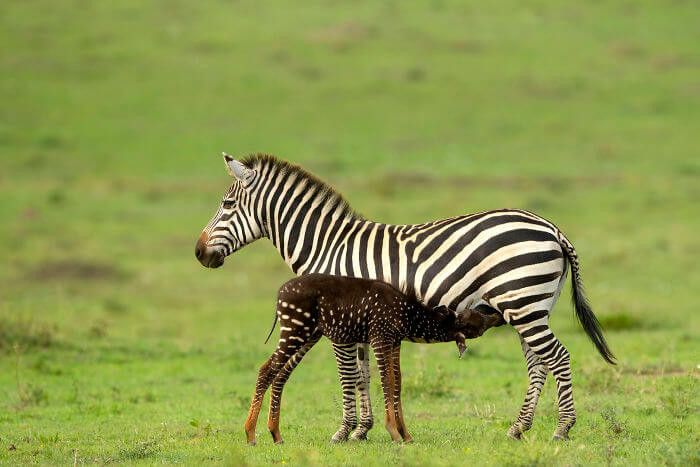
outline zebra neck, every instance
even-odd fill
[[[280,241],[273,241],[281,256],[295,274],[299,275],[307,273],[318,272],[329,274],[341,274],[338,264],[345,261],[348,250],[348,243],[354,238],[357,233],[365,230],[374,223],[351,216],[336,216],[331,209],[325,216],[314,215],[309,213],[305,216],[299,216],[294,221],[278,225]],[[343,271],[346,275],[357,276],[359,275]]]
[[[263,217],[266,219],[266,235],[295,274],[302,274],[308,272],[316,272],[334,255],[338,253],[341,246],[351,232],[355,232],[370,222],[355,216],[339,198],[328,196],[312,187],[297,182],[273,197]]]

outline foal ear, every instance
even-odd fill
[[[445,324],[449,325],[455,321],[455,315],[451,309],[445,305],[439,305],[433,308],[433,312],[437,315],[437,318]]]
[[[222,154],[224,159],[227,171],[231,176],[241,181],[245,184],[249,183],[255,175],[255,171],[250,169],[240,162],[236,160],[230,155],[224,152]]]

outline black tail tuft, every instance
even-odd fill
[[[271,329],[265,341],[265,344],[267,344],[275,328],[278,318],[278,316],[276,312],[275,316]]]
[[[572,272],[572,299],[578,320],[604,360],[613,365],[616,365],[615,358],[606,341],[599,322],[591,309],[584,292],[577,269]]]
[[[580,273],[578,257],[571,242],[565,237],[561,231],[558,231],[557,236],[570,265],[572,278],[572,300],[578,320],[604,360],[613,365],[616,365],[615,357],[609,348],[605,339],[599,322],[591,309],[584,292],[582,279]]]

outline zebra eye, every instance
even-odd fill
[[[237,201],[233,200],[226,199],[222,201],[222,207],[225,209],[229,209],[233,208],[236,204],[236,202]]]

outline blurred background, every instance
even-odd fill
[[[292,274],[266,239],[233,255],[221,270],[204,270],[194,258],[194,243],[230,182],[219,153],[267,152],[300,165],[336,187],[366,218],[391,223],[412,223],[500,207],[527,208],[555,222],[575,244],[582,261],[585,285],[622,366],[602,372],[603,364],[572,317],[568,297],[559,303],[552,327],[573,353],[575,370],[596,383],[581,387],[582,410],[624,406],[625,395],[654,384],[642,406],[623,412],[639,434],[652,429],[651,414],[668,409],[668,423],[684,435],[661,458],[698,439],[697,428],[687,431],[688,416],[696,416],[698,337],[700,154],[700,7],[692,1],[592,2],[378,2],[133,1],[7,1],[0,10],[0,395],[0,459],[65,461],[79,448],[88,459],[193,461],[207,458],[271,461],[286,459],[347,462],[320,447],[299,454],[221,453],[236,443],[257,369],[273,348],[262,344],[272,318],[275,291]],[[475,342],[471,363],[457,362],[446,346],[406,346],[407,395],[416,412],[436,413],[452,423],[458,440],[469,415],[499,442],[527,386],[524,365],[513,330],[498,329]],[[325,443],[339,420],[338,389],[328,344],[305,360],[289,386],[288,432],[312,415],[298,407],[318,405],[318,432],[304,431],[289,435]],[[543,440],[554,427],[553,387],[548,386],[540,420]],[[617,451],[634,455],[634,438],[619,441]],[[496,406],[489,417],[468,408],[483,403]],[[319,382],[315,402],[302,389],[304,383]],[[466,407],[463,414],[447,413],[447,400]],[[446,426],[427,416],[415,428]],[[682,394],[664,406],[665,394]]]

